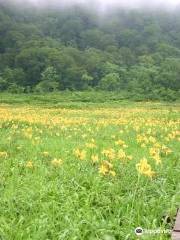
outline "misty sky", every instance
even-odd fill
[[[37,6],[41,6],[45,5],[54,4],[61,6],[62,5],[69,5],[77,3],[81,3],[91,5],[95,4],[99,8],[106,8],[110,6],[120,6],[133,8],[146,7],[150,7],[154,6],[161,7],[165,7],[174,8],[179,5],[180,7],[180,0],[10,0],[14,2],[25,3],[30,2]]]

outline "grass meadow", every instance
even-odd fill
[[[0,102],[0,233],[0,240],[129,240],[137,239],[134,229],[139,226],[144,229],[161,230],[159,234],[143,234],[141,239],[148,239],[165,240],[171,237],[162,231],[171,229],[176,209],[180,204],[180,108],[179,104],[154,103],[148,102],[138,103],[115,101],[101,102],[97,103],[77,100],[61,102],[54,97],[52,102],[48,101],[44,102],[33,98],[22,96],[1,95]]]

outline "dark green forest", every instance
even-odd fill
[[[7,91],[13,93],[48,92],[70,90],[74,91],[97,90],[123,92],[133,95],[141,95],[153,99],[158,99],[175,100],[179,98],[180,92],[180,10],[169,11],[165,10],[142,10],[144,9],[130,10],[117,8],[113,10],[101,13],[92,8],[85,7],[78,5],[66,8],[38,8],[28,7],[24,8],[1,2],[0,5],[0,91]]]

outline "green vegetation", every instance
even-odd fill
[[[4,240],[25,240],[29,239],[38,240],[46,239],[53,240],[104,240],[137,239],[133,229],[141,225],[144,229],[152,229],[171,230],[173,223],[173,218],[180,201],[179,173],[180,169],[179,159],[179,121],[180,113],[178,104],[143,103],[111,102],[103,104],[102,102],[89,102],[87,106],[78,100],[85,93],[79,93],[71,97],[72,102],[67,102],[66,96],[48,95],[43,98],[43,95],[32,95],[28,106],[27,102],[28,96],[1,95],[0,112],[0,193],[1,197],[0,212],[0,238]],[[143,239],[150,240],[168,240],[170,235],[163,233],[156,235],[144,235]],[[63,98],[66,104],[59,108],[60,98],[63,105]]]
[[[102,14],[91,8],[86,8],[82,6],[76,6],[68,8],[58,9],[35,9],[31,6],[24,8],[18,5],[14,6],[7,1],[0,4],[0,91],[7,91],[12,93],[47,92],[67,90],[75,90],[82,91],[91,89],[121,92],[126,92],[127,96],[147,97],[151,99],[175,100],[179,98],[180,86],[180,17],[179,10],[171,12],[163,10],[126,10],[118,9]]]
[[[140,225],[143,229],[162,230],[158,235],[143,234],[143,240],[168,240],[170,236],[162,231],[172,229],[175,213],[180,201],[180,186],[179,182],[180,162],[180,133],[179,129],[180,107],[180,10],[171,11],[159,10],[138,10],[112,9],[101,14],[93,8],[77,5],[66,8],[36,8],[15,4],[10,0],[0,0],[0,170],[0,240],[133,240],[138,239],[133,230]]]
[[[119,94],[113,92],[103,91],[96,91],[98,92],[92,91],[89,92],[85,91],[80,92],[62,91],[64,92],[50,93],[45,94],[41,93],[22,94],[2,93],[0,95],[0,104],[23,105],[35,105],[45,107],[45,106],[49,107],[64,108],[62,107],[69,108],[87,108],[102,107],[104,108],[114,106],[112,107],[118,108],[119,106],[134,107],[136,106],[137,102],[143,102],[141,103],[149,102],[149,98],[145,98],[144,96],[137,95],[132,95],[128,96],[126,92]],[[162,101],[159,104],[159,101],[155,101],[150,105],[155,107],[160,104],[164,106],[179,106],[179,101],[174,102],[170,102]]]

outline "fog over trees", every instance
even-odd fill
[[[174,8],[178,6],[180,2],[179,0],[165,0],[167,1],[161,0],[153,0],[149,1],[141,0],[128,0],[130,1],[122,0],[0,0],[0,2],[6,2],[17,4],[15,5],[20,4],[25,6],[28,3],[35,6],[41,7],[49,5],[58,7],[66,5],[71,6],[77,4],[83,4],[88,6],[92,6],[92,4],[96,5],[97,10],[107,6],[111,6],[115,8],[119,7],[130,8],[158,7]]]
[[[63,90],[87,90],[91,89],[124,92],[156,98],[175,99],[179,97],[180,79],[180,14],[179,1],[151,1],[151,5],[143,1],[128,1],[128,5],[123,1],[63,1],[52,1],[16,0],[0,1],[0,91],[21,92],[45,92]]]

